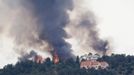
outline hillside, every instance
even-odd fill
[[[79,58],[78,56],[76,60],[71,59],[65,60],[67,61],[63,60],[65,61],[60,60],[59,63],[55,64],[49,59],[51,58],[47,58],[46,61],[40,64],[32,61],[26,60],[28,61],[23,62],[19,62],[15,65],[12,65],[10,64],[6,66],[2,69],[0,71],[0,75],[134,75],[134,56],[117,55],[114,55],[114,54],[110,56],[103,56],[103,57],[98,59],[97,61],[104,61],[108,62],[109,66],[108,68],[104,69],[98,68],[100,69],[89,68],[91,69],[80,68],[80,65]]]

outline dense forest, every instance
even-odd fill
[[[0,75],[134,75],[134,56],[118,55],[111,54],[113,55],[109,56],[103,56],[103,57],[98,59],[97,61],[105,61],[109,63],[109,67],[106,69],[101,69],[101,68],[97,70],[93,68],[88,69],[82,68],[80,68],[80,66],[79,57],[76,58],[76,60],[72,59],[64,60],[66,61],[61,61],[57,64],[54,64],[53,61],[50,60],[50,58],[47,58],[45,62],[41,64],[39,64],[35,62],[30,61],[28,60],[24,62],[19,62],[15,65],[10,65],[12,64],[7,65],[2,69],[0,69]]]

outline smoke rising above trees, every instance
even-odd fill
[[[76,47],[80,46],[80,50],[82,50],[87,49],[88,51],[92,50],[96,52],[103,52],[105,53],[108,49],[109,51],[109,42],[99,38],[99,34],[96,26],[97,26],[96,20],[94,14],[90,11],[86,11],[82,8],[80,9],[78,5],[80,5],[80,3],[74,0],[22,0],[15,0],[11,2],[10,0],[6,0],[1,3],[5,4],[2,7],[6,9],[2,12],[6,12],[6,14],[4,13],[0,12],[0,14],[4,15],[3,19],[10,19],[9,24],[5,23],[4,21],[1,25],[0,23],[1,34],[5,34],[15,41],[13,42],[14,46],[13,50],[21,55],[22,50],[23,52],[27,49],[35,49],[49,52],[51,54],[52,52],[56,52],[59,56],[59,57],[64,58],[74,57],[73,51],[75,51],[76,50],[72,49],[73,46],[73,41],[69,42],[65,40],[68,39],[76,38],[75,41],[79,41],[79,43]],[[73,14],[77,15],[72,19]],[[7,17],[6,15],[7,14],[12,17]]]

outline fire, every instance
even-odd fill
[[[37,55],[34,57],[34,61],[37,63],[42,64],[45,60],[41,55]],[[54,64],[58,64],[59,62],[59,58],[57,54],[55,52],[53,55],[53,62]]]
[[[34,59],[35,62],[38,63],[43,63],[44,62],[44,58],[42,56],[38,55],[36,55]]]
[[[58,64],[59,62],[59,58],[57,54],[56,55],[56,51],[53,56],[53,60],[54,64]]]

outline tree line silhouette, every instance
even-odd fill
[[[28,60],[24,62],[20,62],[16,63],[16,65],[9,64],[7,65],[2,69],[0,69],[0,75],[134,75],[134,56],[130,56],[129,54],[128,56],[121,54],[122,55],[117,54],[119,55],[112,54],[111,56],[106,56],[106,55],[101,58],[100,58],[96,61],[105,61],[109,63],[109,67],[105,69],[100,69],[102,68],[95,70],[97,69],[92,68],[88,69],[82,68],[80,68],[80,62],[79,62],[80,60],[78,56],[75,60],[71,58],[66,60],[59,60],[61,61],[57,64],[54,64],[53,61],[50,60],[50,58],[47,58],[45,62],[41,64],[39,64],[35,62]]]

